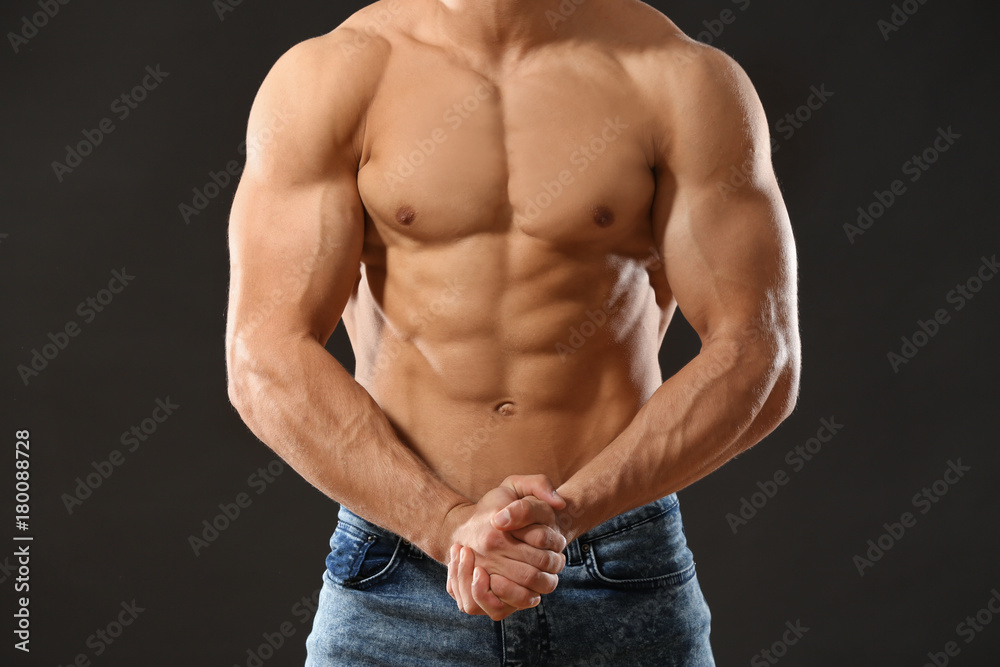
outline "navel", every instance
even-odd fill
[[[403,205],[398,208],[396,212],[396,221],[402,225],[411,225],[417,215],[413,208],[407,205]]]
[[[502,416],[512,416],[516,410],[514,402],[505,401],[498,404],[495,408],[496,412]]]
[[[604,205],[598,205],[594,207],[592,212],[593,218],[597,225],[601,227],[609,227],[614,221],[615,217],[610,208]]]

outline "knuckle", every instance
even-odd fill
[[[486,536],[484,540],[484,544],[488,550],[496,550],[501,548],[506,543],[504,533],[492,529]]]
[[[517,518],[522,519],[528,519],[532,517],[535,511],[535,499],[533,496],[529,496],[516,501],[515,506],[517,514]]]
[[[557,570],[557,564],[560,555],[550,550],[536,550],[538,554],[536,567],[540,572],[553,573]]]
[[[539,573],[537,586],[536,590],[540,593],[547,594],[553,592],[557,585],[558,580],[555,575],[544,573]]]
[[[523,562],[518,562],[515,567],[512,580],[521,586],[530,588],[534,583],[535,578],[538,573],[538,569],[530,564]]]
[[[531,591],[522,587],[518,587],[511,590],[506,594],[504,599],[507,604],[516,609],[523,609],[528,607],[530,600],[534,595]]]
[[[508,599],[511,591],[511,587],[504,577],[493,576],[491,578],[490,589],[498,599],[503,600]]]
[[[535,546],[539,549],[544,550],[551,550],[553,545],[552,544],[551,536],[547,533],[543,531],[540,531],[536,534],[540,536],[536,540]]]
[[[548,528],[547,532],[548,542],[547,547],[553,552],[561,556],[561,552],[565,549],[564,539],[561,534],[554,530]]]

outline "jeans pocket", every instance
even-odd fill
[[[586,567],[590,576],[608,587],[624,589],[654,588],[679,585],[693,578],[696,572],[692,553],[687,546],[679,506],[675,504],[664,512],[633,525],[590,539],[581,545],[586,555]]]
[[[379,535],[341,520],[337,525],[330,541],[331,550],[326,559],[327,576],[333,583],[350,588],[367,588],[387,578],[400,563],[402,538]]]

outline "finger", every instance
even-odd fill
[[[557,552],[561,552],[567,547],[567,540],[559,531],[549,526],[541,524],[533,524],[523,528],[508,531],[513,537],[535,548]]]
[[[498,598],[490,589],[490,575],[481,565],[474,568],[471,591],[474,600],[492,620],[497,621],[501,620],[517,609],[507,605]]]
[[[537,548],[516,539],[512,534],[502,532],[497,534],[506,537],[508,541],[499,545],[480,562],[492,574],[501,574],[521,585],[541,593],[548,592],[533,584],[538,583],[543,587],[549,587],[551,583],[549,576],[555,576],[565,568],[566,557],[563,553],[552,550]]]
[[[550,550],[540,549],[522,543],[515,547],[512,558],[530,569],[535,569],[541,572],[556,575],[564,569],[567,557],[563,553]]]
[[[462,599],[462,608],[465,613],[472,615],[482,615],[486,613],[475,601],[472,591],[472,579],[474,571],[475,561],[475,553],[470,547],[461,547],[457,578],[458,589],[460,590]]]
[[[459,608],[462,609],[462,600],[459,591],[457,587],[457,583],[459,545],[453,544],[449,553],[448,572],[448,576],[446,588],[449,594],[456,602]]]
[[[540,594],[517,584],[502,575],[494,574],[490,576],[490,587],[496,597],[511,609],[524,609],[536,606],[540,601]]]
[[[560,496],[549,478],[543,474],[535,475],[512,475],[505,478],[501,485],[513,490],[521,497],[532,495],[544,501],[555,509],[564,509],[567,502]]]
[[[555,590],[559,577],[554,573],[543,571],[521,560],[502,558],[494,565],[489,567],[490,573],[502,575],[514,583],[538,594],[546,594]],[[494,593],[504,601],[510,604],[510,600],[506,599],[494,589]],[[560,563],[562,558],[560,553],[559,559]],[[535,550],[524,545],[529,549]]]
[[[495,514],[491,521],[494,527],[501,530],[517,530],[536,523],[557,527],[556,515],[551,507],[544,502],[534,497],[527,497],[512,502]]]

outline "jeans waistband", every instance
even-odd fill
[[[338,521],[350,524],[355,527],[374,534],[390,538],[399,538],[399,535],[363,518],[352,511],[345,506],[341,505],[338,514]]]
[[[680,504],[676,493],[672,493],[648,504],[626,511],[603,522],[578,537],[579,543],[585,543],[616,533],[645,522],[668,512]]]
[[[647,504],[630,510],[629,510],[607,520],[581,535],[566,548],[572,557],[576,553],[580,545],[622,531],[650,520],[670,511],[680,503],[675,492]],[[338,520],[371,533],[398,540],[399,535],[363,518],[341,504],[338,514]],[[405,544],[415,551],[420,551],[404,539]]]

